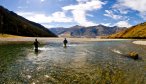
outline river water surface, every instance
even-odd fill
[[[45,45],[41,45],[38,53],[35,53],[33,49],[33,45],[24,43],[22,44],[8,44],[0,45],[0,84],[32,84],[49,84],[47,83],[54,84],[108,84],[146,84],[146,46],[132,44],[132,40],[126,40],[128,41],[123,40],[125,41],[114,41],[92,42],[73,42],[69,43],[67,48],[63,48],[62,43],[60,42],[49,42]],[[134,51],[139,54],[140,58],[139,60],[135,60],[122,56],[127,54],[132,51]]]

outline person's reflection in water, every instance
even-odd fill
[[[34,54],[37,56],[41,53],[41,50],[35,50]]]
[[[40,43],[36,40],[38,39],[35,39],[34,45],[35,49],[35,52],[38,52],[38,47]]]
[[[67,42],[68,43],[67,39],[65,38],[63,42],[64,44],[64,48],[68,47],[67,46]]]

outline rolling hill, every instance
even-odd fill
[[[93,37],[104,36],[113,34],[126,29],[127,28],[121,28],[116,26],[112,27],[108,27],[103,25],[94,26],[86,27],[77,25],[69,28],[51,28],[50,30],[54,33],[62,37]]]
[[[121,38],[134,39],[145,39],[146,37],[146,22],[139,24],[131,27],[126,30],[120,32],[109,36],[108,38]]]
[[[57,35],[56,35],[49,30],[43,26],[39,24],[28,20],[18,15],[12,11],[10,11],[7,9],[1,6],[0,7],[0,33],[4,34],[8,34],[22,36],[37,37],[57,37]]]

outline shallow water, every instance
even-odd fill
[[[33,46],[29,44],[16,44],[0,45],[0,84],[2,83],[11,84],[28,84],[32,83],[37,84],[49,84],[47,83],[56,84],[56,83],[63,84],[71,84],[69,83],[78,84],[146,84],[146,46],[144,46],[132,44],[132,41],[109,41],[105,42],[88,42],[80,43],[76,42],[70,43],[69,44],[67,48],[63,48],[63,47],[62,43],[58,42],[50,42],[45,45],[41,45],[38,53],[34,53]],[[130,52],[130,51],[134,51],[138,53],[141,58],[140,60],[135,60],[122,56],[124,55]]]

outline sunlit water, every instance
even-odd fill
[[[146,46],[132,44],[132,41],[110,41],[106,42],[88,42],[80,43],[76,42],[72,43],[69,43],[67,48],[63,47],[62,43],[58,42],[49,42],[45,45],[41,45],[38,53],[35,53],[33,49],[33,45],[27,44],[10,44],[0,45],[0,83],[11,84],[49,84],[47,83],[56,84],[110,84],[146,84]],[[138,53],[141,59],[137,60],[134,60],[130,58],[125,57],[123,56],[127,54],[132,51],[134,51]]]

